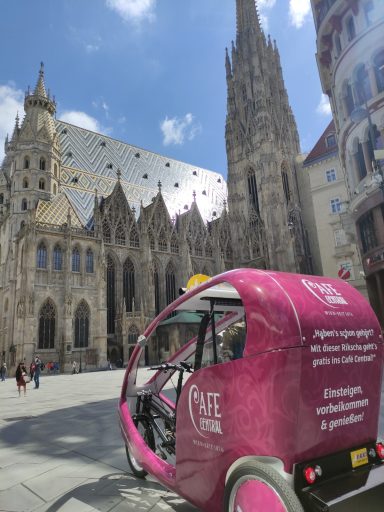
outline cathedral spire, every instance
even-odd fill
[[[15,124],[11,140],[14,141],[16,140],[19,134],[20,129],[19,124],[19,116],[18,111],[15,120]]]
[[[41,97],[48,98],[48,96],[45,88],[44,75],[44,66],[43,62],[41,62],[40,67],[38,80],[34,91],[34,95],[43,96]]]
[[[246,32],[250,29],[258,31],[262,31],[261,30],[260,22],[256,5],[255,0],[236,0],[237,27],[237,36],[242,33]]]

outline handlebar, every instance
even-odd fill
[[[185,361],[181,361],[178,363],[172,363],[166,362],[162,363],[159,365],[152,366],[147,370],[155,370],[162,371],[165,373],[170,370],[174,370],[178,371],[182,373],[184,372],[191,373],[193,372],[192,365],[189,363]]]

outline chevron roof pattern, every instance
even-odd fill
[[[94,199],[96,189],[99,196],[108,196],[112,191],[117,179],[117,170],[121,171],[121,183],[129,204],[136,209],[138,216],[141,202],[147,207],[158,192],[160,183],[162,193],[171,217],[188,209],[193,201],[193,193],[196,193],[196,202],[205,222],[220,215],[223,208],[223,202],[227,197],[227,186],[223,176],[217,173],[188,164],[127,144],[104,135],[92,132],[61,121],[56,120],[56,127],[59,137],[62,154],[61,187],[73,205],[83,225],[89,225],[93,214]]]
[[[52,201],[47,201],[39,200],[38,206],[36,212],[36,221],[56,225],[62,225],[67,222],[68,209],[71,214],[71,224],[76,227],[82,227],[82,224],[67,198],[65,194],[61,193],[54,197]]]

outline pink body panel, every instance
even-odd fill
[[[201,369],[193,374],[184,386],[178,405],[176,470],[148,450],[134,427],[126,402],[127,383],[130,397],[136,395],[132,374],[142,349],[136,348],[126,372],[120,405],[121,424],[125,439],[145,468],[162,482],[202,509],[213,512],[221,510],[226,474],[232,463],[244,456],[273,456],[283,461],[285,471],[291,472],[294,463],[345,449],[376,438],[380,400],[382,361],[382,339],[378,322],[367,301],[353,288],[343,281],[329,278],[244,269],[224,273],[181,297],[157,318],[145,332],[146,337],[178,305],[199,292],[224,281],[233,285],[242,299],[246,314],[247,340],[243,358]],[[182,347],[180,356],[189,349]]]

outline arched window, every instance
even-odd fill
[[[133,226],[130,232],[130,246],[132,247],[136,247],[136,248],[140,247],[140,245],[139,236],[136,228],[134,227]]]
[[[347,109],[347,113],[349,116],[354,109],[355,107],[355,105],[352,91],[352,87],[349,83],[345,85],[345,100]]]
[[[153,272],[153,278],[155,301],[155,313],[157,316],[160,312],[160,289],[159,270],[157,265],[154,261]]]
[[[125,245],[126,241],[124,228],[122,224],[120,223],[119,223],[116,228],[115,235],[115,243],[118,245]]]
[[[42,269],[46,269],[47,267],[47,250],[45,245],[42,241],[38,246],[37,251],[37,268]]]
[[[155,242],[153,234],[151,230],[148,230],[148,234],[150,249],[153,250],[155,249]]]
[[[40,158],[39,165],[39,169],[44,171],[46,168],[46,162],[44,158]]]
[[[78,248],[76,246],[72,251],[72,272],[80,272],[80,253]]]
[[[39,334],[38,349],[53,349],[55,345],[55,308],[53,303],[49,298],[43,305],[40,310],[39,315]]]
[[[59,271],[63,270],[62,269],[63,261],[63,255],[61,247],[58,245],[57,244],[54,248],[53,255],[53,269]]]
[[[128,332],[128,344],[131,345],[136,344],[139,335],[139,331],[137,327],[134,324],[130,326]]]
[[[104,242],[109,243],[111,243],[111,232],[109,224],[107,220],[104,220],[102,229],[103,231],[103,236]]]
[[[167,305],[174,301],[176,297],[175,275],[174,267],[173,266],[171,262],[167,265],[165,274],[166,288],[166,301]]]
[[[0,194],[0,204],[3,204],[4,202],[4,195],[2,194]]]
[[[195,255],[198,256],[202,256],[203,252],[202,248],[202,244],[200,239],[196,239],[195,244]]]
[[[356,75],[356,87],[357,101],[359,105],[363,104],[367,101],[372,97],[371,87],[370,86],[369,77],[364,65],[360,65],[358,69]]]
[[[53,193],[55,196],[57,192],[57,188],[56,184],[53,184]]]
[[[23,188],[26,189],[27,189],[29,184],[28,185],[28,180],[29,179],[25,178],[23,180]]]
[[[115,307],[116,303],[115,294],[115,266],[112,259],[109,255],[107,258],[107,334],[115,334]]]
[[[86,253],[86,273],[93,273],[94,271],[94,258],[93,251],[89,248]]]
[[[29,169],[30,165],[30,162],[29,157],[25,157],[24,159],[24,163],[23,168],[25,169]]]
[[[208,241],[206,244],[205,249],[205,253],[206,257],[212,257],[213,253],[212,246],[210,242]]]
[[[289,184],[288,175],[287,170],[283,167],[281,170],[282,180],[283,188],[285,199],[286,204],[288,204],[290,200],[291,196],[291,194]]]
[[[167,245],[168,247],[166,236],[164,230],[162,229],[159,234],[158,243],[158,247],[159,251],[166,252],[168,248]]]
[[[74,335],[74,344],[75,348],[81,348],[88,347],[89,337],[90,309],[88,305],[83,299],[79,304],[75,312],[75,321],[74,326],[75,330]]]
[[[56,163],[54,165],[54,175],[57,179],[58,173],[58,167]]]
[[[346,25],[347,33],[349,42],[353,40],[356,36],[356,32],[354,20],[352,16],[347,20]]]
[[[41,190],[45,190],[45,180],[41,178],[39,181],[39,189]]]
[[[337,57],[340,55],[342,50],[340,37],[338,33],[335,33],[334,40],[336,56]]]
[[[248,187],[249,199],[251,204],[257,213],[259,214],[259,204],[257,188],[256,177],[254,171],[250,169],[248,172]]]
[[[356,155],[357,161],[357,165],[359,173],[359,177],[361,181],[367,174],[367,169],[366,169],[364,156],[363,147],[361,143],[359,141],[358,146],[358,150]]]
[[[134,266],[131,260],[128,257],[124,264],[123,269],[123,294],[125,301],[126,307],[126,311],[131,312],[133,308],[133,303],[135,295],[135,271]]]
[[[24,198],[23,197],[21,205],[21,209],[22,211],[26,211],[28,207],[27,204],[27,200],[28,199]]]
[[[377,85],[378,91],[380,92],[384,91],[384,50],[383,50],[375,57],[374,62],[374,66]]]
[[[178,242],[177,235],[174,233],[171,238],[171,252],[175,254],[178,254],[179,252],[179,246]]]

